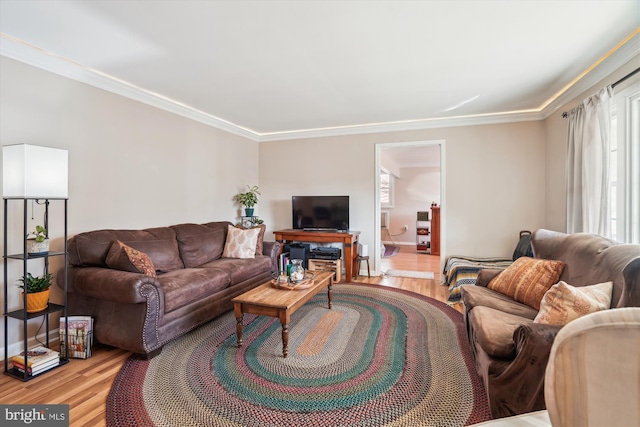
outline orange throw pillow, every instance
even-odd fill
[[[539,310],[541,301],[544,295],[551,286],[558,282],[564,268],[565,263],[561,261],[538,259],[527,257],[520,257],[508,267],[490,281],[487,287],[510,297],[517,301]]]

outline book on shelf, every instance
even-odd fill
[[[28,367],[27,372],[31,375],[35,375],[50,369],[59,365],[60,363],[60,358],[55,358],[34,367]],[[17,369],[21,372],[24,372],[24,365],[19,362],[13,361],[13,367]]]
[[[28,350],[26,355],[27,363],[27,367],[34,368],[52,360],[59,360],[59,352],[53,350],[43,346],[37,346]],[[25,364],[25,359],[24,350],[18,355],[12,356],[11,360],[15,363],[21,364],[23,367]]]
[[[287,266],[289,263],[289,256],[290,256],[289,252],[283,252],[279,257],[279,265],[280,273],[286,273],[287,271]]]
[[[85,359],[91,356],[91,349],[93,342],[93,318],[90,316],[68,316],[67,318],[63,317],[60,318],[60,331],[61,353],[64,354],[65,350],[65,345],[68,341],[68,357]],[[65,338],[65,333],[68,328],[68,338]]]

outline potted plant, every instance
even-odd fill
[[[250,219],[250,222],[253,227],[254,226],[259,225],[264,223],[265,222],[261,219],[257,217],[254,217]]]
[[[247,192],[241,193],[235,195],[234,200],[245,207],[245,216],[253,216],[253,207],[257,204],[258,200],[258,195],[260,194],[258,186],[252,186],[254,187],[247,186],[248,190]]]
[[[50,290],[54,276],[48,273],[42,276],[35,277],[30,273],[29,273],[18,280],[23,284],[17,286],[23,289],[23,293],[26,293],[27,299],[27,312],[30,313],[42,311],[47,308]]]
[[[37,225],[35,230],[27,235],[27,253],[32,254],[41,253],[45,253],[49,251],[49,240],[47,237],[47,231],[43,226]],[[29,236],[34,236],[30,238]]]

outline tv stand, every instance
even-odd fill
[[[302,242],[327,243],[339,242],[343,244],[345,271],[345,281],[350,282],[353,278],[354,267],[358,249],[354,250],[354,246],[357,245],[360,231],[307,231],[300,229],[286,229],[282,230],[274,231],[275,240],[284,243],[290,243],[295,241]]]

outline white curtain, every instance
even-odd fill
[[[585,100],[569,112],[567,171],[567,233],[583,232],[594,233],[609,237],[611,221],[609,205],[610,201],[609,186],[610,126],[610,99],[614,90],[609,86]]]

